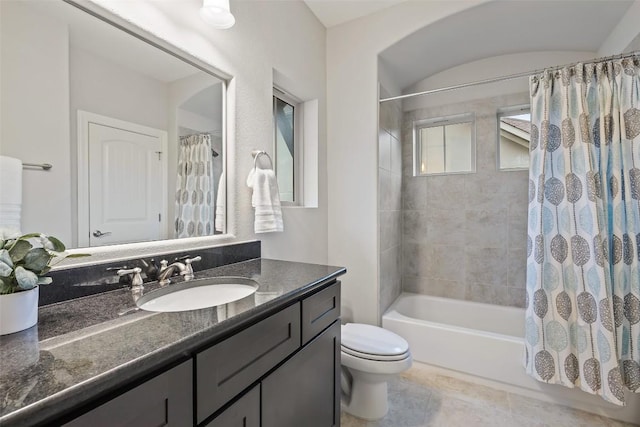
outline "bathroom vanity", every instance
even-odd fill
[[[31,363],[3,368],[0,374],[2,396],[0,423],[3,427],[51,425],[80,426],[280,426],[339,426],[340,396],[340,283],[336,278],[346,272],[344,268],[270,260],[260,258],[196,273],[201,277],[235,276],[254,279],[260,284],[255,294],[233,303],[206,309],[172,313],[130,312],[134,305],[129,291],[122,289],[40,308],[40,324],[33,328],[41,335],[37,341],[26,339],[31,330],[3,338],[0,347],[4,353],[30,350],[36,357]],[[88,319],[93,311],[106,318],[116,316],[96,324]]]

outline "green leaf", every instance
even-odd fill
[[[27,269],[40,274],[47,266],[51,258],[49,254],[45,249],[41,248],[35,248],[30,251],[25,255],[24,260],[24,267]]]
[[[31,234],[27,234],[22,236],[21,235],[19,239],[24,240],[32,238],[40,237],[42,235],[39,233],[29,233]]]
[[[3,277],[9,277],[11,274],[13,270],[13,269],[3,262],[0,262],[0,276]]]
[[[22,240],[17,240],[13,246],[9,249],[9,253],[13,262],[15,263],[22,260],[28,252],[32,249],[32,245],[28,241]]]
[[[13,266],[13,262],[12,261],[9,253],[8,250],[4,249],[1,249],[0,252],[0,261],[1,261],[11,266]]]
[[[13,271],[13,263],[7,250],[3,249],[0,252],[0,276],[5,277],[10,276]]]
[[[16,290],[15,288],[12,284],[12,280],[9,278],[4,278],[0,277],[0,294],[10,294],[15,292]]]
[[[61,241],[56,238],[52,236],[48,236],[46,237],[53,245],[53,251],[58,252],[62,252],[66,250],[65,246]]]
[[[16,280],[20,289],[24,290],[28,290],[34,288],[37,284],[38,280],[38,276],[34,273],[26,269],[21,266],[17,266],[15,270],[15,274]]]
[[[37,284],[40,285],[52,284],[52,278],[50,277],[39,277],[38,280]]]

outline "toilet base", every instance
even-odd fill
[[[378,380],[374,382],[370,382],[360,377],[360,381],[357,380],[352,382],[350,396],[343,396],[342,401],[342,409],[347,413],[356,417],[367,420],[377,420],[382,418],[388,413],[388,405],[387,382]]]

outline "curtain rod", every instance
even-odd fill
[[[544,72],[546,70],[558,70],[567,67],[573,67],[580,63],[584,64],[607,61],[640,55],[640,51],[634,51],[634,52],[619,54],[605,57],[597,58],[587,61],[580,61],[569,64],[541,69],[498,77],[440,88],[391,97],[380,99],[379,102],[384,102],[409,98],[419,96],[437,93],[480,85],[526,77]]]

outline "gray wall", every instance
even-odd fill
[[[402,217],[401,204],[402,170],[402,149],[400,133],[402,118],[402,112],[398,102],[387,102],[380,104],[379,112],[379,131],[378,136],[379,150],[378,175],[379,183],[378,196],[379,278],[379,318],[400,293],[401,287],[401,221]],[[381,95],[387,98],[388,92],[381,87]]]
[[[403,181],[402,192],[402,287],[403,291],[510,306],[524,306],[525,290],[528,171],[497,171],[497,108],[526,104],[529,102],[528,94],[524,93],[404,112],[402,124]],[[419,119],[448,116],[474,111],[476,118],[476,173],[452,175],[412,177],[412,122]]]

